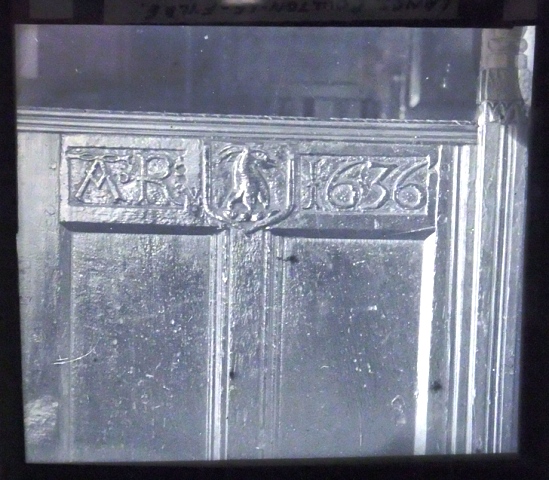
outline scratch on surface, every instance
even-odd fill
[[[95,353],[95,349],[97,345],[93,346],[88,352],[78,357],[72,358],[73,359],[65,358],[61,358],[52,363],[55,365],[60,365],[64,364],[71,363],[81,360],[86,357],[90,355],[91,353]]]
[[[404,426],[407,422],[406,415],[404,410],[405,408],[405,404],[404,400],[401,395],[396,395],[391,402],[391,406],[393,407],[395,414],[395,424],[398,426]]]
[[[359,407],[358,413],[359,421],[359,445],[361,448],[363,444],[363,440],[362,421],[362,416],[360,408],[360,404]]]
[[[432,227],[425,227],[427,228],[411,229],[410,229],[400,232],[391,233],[385,234],[383,238],[387,238],[396,237],[418,233],[430,232],[433,230]]]

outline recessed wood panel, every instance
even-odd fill
[[[406,241],[285,239],[285,255],[294,261],[286,264],[284,275],[284,304],[281,330],[280,403],[278,443],[278,454],[285,457],[357,456],[383,454],[412,454],[414,450],[418,344],[422,274],[422,241]]]
[[[208,237],[188,236],[78,233],[72,235],[71,264],[71,347],[66,359],[60,359],[61,368],[69,369],[71,449],[72,459],[85,461],[182,459],[193,460],[206,458],[208,334]]]

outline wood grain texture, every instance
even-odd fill
[[[414,395],[417,382],[416,360],[418,353],[419,306],[421,287],[422,241],[404,241],[286,239],[283,255],[296,257],[300,262],[285,263],[282,335],[279,434],[280,438],[278,455],[284,457],[360,456],[386,454],[413,454],[416,403]]]
[[[208,237],[107,234],[73,234],[71,251],[63,253],[71,256],[71,346],[67,362],[60,367],[71,370],[71,400],[70,423],[72,437],[71,458],[78,461],[95,460],[139,461],[154,460],[201,460],[206,458],[205,444],[207,380],[205,374],[208,357]]]

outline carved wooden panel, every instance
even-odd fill
[[[189,227],[237,228],[252,233],[262,228],[275,229],[309,230],[322,221],[323,231],[342,232],[364,235],[434,229],[438,170],[442,152],[438,146],[386,145],[378,143],[334,143],[313,141],[271,141],[241,138],[235,141],[212,141],[189,138],[155,138],[149,148],[144,145],[150,139],[121,136],[111,136],[100,140],[105,146],[99,148],[94,146],[99,140],[95,136],[67,135],[63,141],[61,192],[61,220],[72,223],[149,224]]]
[[[76,233],[71,236],[69,250],[63,253],[71,258],[70,285],[70,344],[68,357],[57,359],[58,366],[70,378],[69,397],[65,405],[73,458],[89,458],[92,453],[95,460],[124,459],[138,461],[165,459],[195,460],[204,458],[208,380],[203,372],[208,362],[208,265],[209,237],[164,235]]]
[[[423,242],[415,240],[398,241],[376,240],[300,239],[288,238],[283,243],[283,254],[300,260],[294,263],[285,262],[281,273],[285,287],[280,325],[281,333],[280,371],[277,384],[279,408],[275,422],[278,455],[290,457],[341,456],[357,456],[381,454],[409,454],[414,451],[416,422],[423,422],[417,416],[418,356],[428,355],[428,351],[418,352],[419,324],[430,319],[420,312],[422,285]],[[428,258],[432,252],[424,252]]]
[[[28,450],[30,460],[95,461],[132,461],[279,458],[438,453],[456,451],[463,424],[458,422],[463,376],[458,376],[453,337],[462,304],[466,270],[456,272],[453,257],[467,254],[467,225],[460,223],[467,213],[471,182],[475,182],[477,127],[470,123],[444,122],[308,121],[293,119],[164,116],[87,112],[28,111],[21,117],[20,158],[22,207],[21,256],[24,262],[36,257],[47,267],[22,273],[24,322]],[[34,254],[31,239],[40,231],[48,232],[48,244]],[[45,181],[33,198],[29,172],[36,169]],[[37,428],[37,410],[51,412],[46,428]],[[35,298],[43,294],[52,304],[40,305]],[[39,208],[46,208],[47,217],[36,216]]]

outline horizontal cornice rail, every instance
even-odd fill
[[[17,126],[19,132],[45,132],[99,134],[127,134],[159,136],[177,136],[184,135],[192,137],[227,136],[243,137],[251,139],[268,137],[273,139],[331,141],[371,141],[382,143],[404,142],[411,143],[471,144],[477,143],[477,126],[475,122],[455,121],[380,120],[333,119],[325,120],[311,118],[255,116],[203,115],[65,109],[30,108],[17,110]]]

